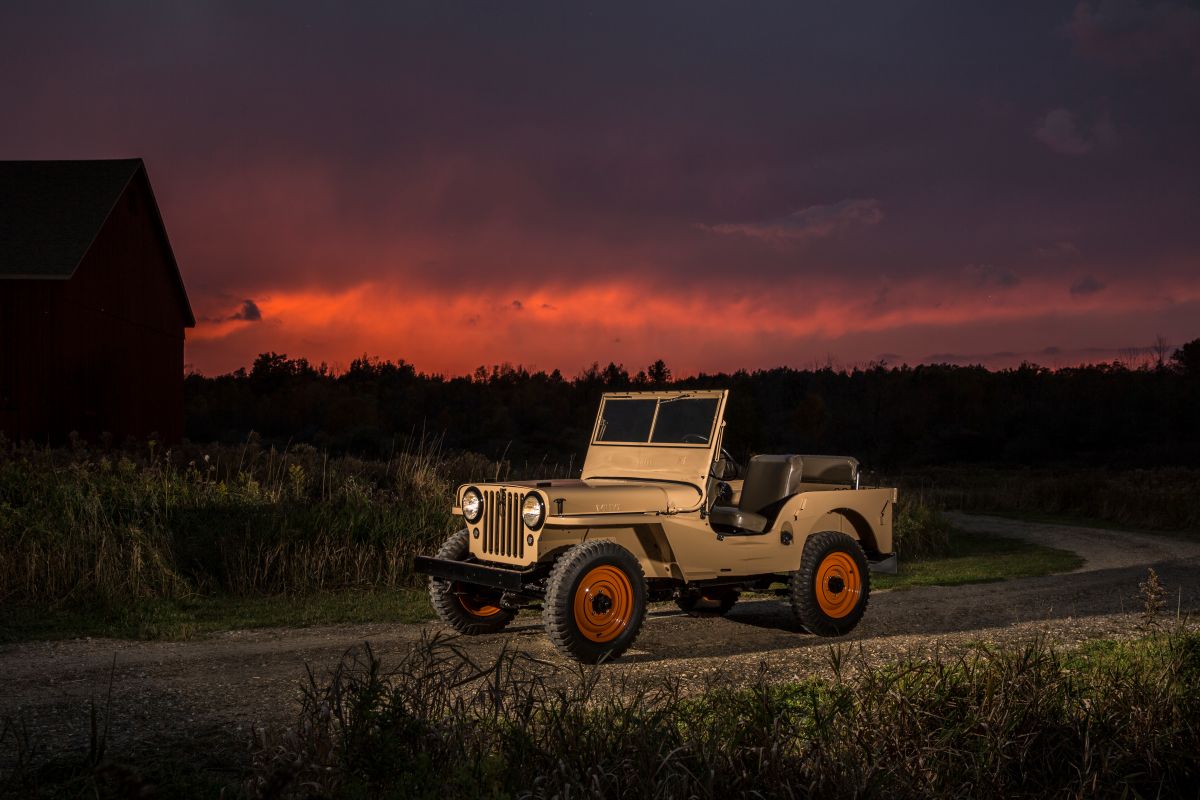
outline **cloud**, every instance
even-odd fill
[[[1073,113],[1065,108],[1055,108],[1048,112],[1035,129],[1034,134],[1037,139],[1054,151],[1064,155],[1081,156],[1114,146],[1116,139],[1115,130],[1107,113],[1102,114],[1093,125],[1090,135],[1086,135],[1080,128]]]
[[[225,319],[232,320],[239,320],[251,322],[258,322],[262,320],[262,315],[259,307],[252,299],[245,299],[240,309]]]
[[[405,361],[444,374],[467,374],[481,363],[519,362],[570,371],[595,360],[647,364],[666,352],[683,373],[808,363],[809,358],[833,352],[842,360],[866,363],[876,352],[907,353],[908,363],[920,363],[917,353],[934,352],[942,361],[953,356],[999,364],[1053,356],[1037,352],[1050,341],[1064,348],[1060,358],[1070,360],[1071,350],[1108,336],[1113,320],[1140,319],[1153,331],[1166,318],[1190,321],[1165,329],[1173,339],[1182,340],[1200,302],[1200,284],[1181,278],[1167,285],[1114,277],[1109,289],[1064,305],[1062,277],[1030,274],[1017,287],[996,293],[987,302],[944,277],[895,280],[886,307],[874,306],[875,296],[858,278],[833,275],[811,276],[784,286],[746,288],[737,274],[724,283],[683,286],[671,293],[649,290],[652,284],[618,281],[599,284],[573,283],[532,287],[524,298],[525,313],[497,313],[497,303],[487,296],[376,281],[341,290],[273,288],[260,294],[264,323],[229,322],[188,332],[188,361],[208,375],[248,364],[258,353],[273,350],[336,364],[362,352]],[[1090,337],[1067,333],[1067,341],[1048,337],[1062,335],[1065,319],[1078,331],[1091,330]],[[539,311],[542,302],[559,306],[557,314]],[[796,296],[807,298],[803,314],[796,313]]]
[[[989,265],[983,265],[971,264],[964,268],[964,274],[973,285],[980,288],[996,287],[1001,288],[1010,288],[1019,285],[1021,281],[1019,277],[1009,269],[996,267]]]
[[[1046,260],[1072,259],[1077,258],[1080,254],[1078,247],[1073,243],[1069,241],[1057,241],[1050,244],[1035,246],[1033,250],[1033,254],[1036,258]]]
[[[240,321],[245,322],[260,322],[262,318],[262,313],[257,303],[250,299],[245,299],[237,310],[231,313],[214,316],[208,315],[199,317],[199,322],[211,325]]]
[[[1173,2],[1157,2],[1144,6],[1135,0],[1101,0],[1094,5],[1090,2],[1079,2],[1067,30],[1078,53],[1083,56],[1118,66],[1130,66],[1182,57],[1190,60],[1200,75],[1200,10]]]
[[[808,206],[784,216],[754,222],[699,225],[704,229],[720,235],[737,235],[777,243],[790,243],[832,236],[853,227],[875,225],[884,218],[875,198],[846,199],[835,204]]]
[[[1105,284],[1091,275],[1087,275],[1080,278],[1073,283],[1070,288],[1070,295],[1080,297],[1096,294],[1106,288]]]

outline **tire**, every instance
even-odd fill
[[[839,636],[850,632],[861,620],[868,605],[870,589],[870,575],[865,554],[857,541],[846,534],[829,531],[812,535],[805,542],[800,569],[789,576],[789,591],[792,609],[796,617],[809,632],[822,636]]]
[[[498,604],[499,592],[478,587],[479,592],[471,592],[472,586],[431,577],[429,581],[429,594],[434,611],[441,620],[462,634],[473,635],[499,632],[511,622],[517,612],[502,608]],[[469,556],[469,533],[465,529],[450,536],[436,554],[437,558],[463,561]]]
[[[547,585],[543,615],[545,628],[552,643],[564,656],[591,664],[618,658],[637,638],[647,610],[648,588],[640,562],[627,550],[611,540],[591,540],[575,545],[558,559],[551,571]]]
[[[700,616],[723,616],[734,606],[740,597],[740,593],[733,589],[715,589],[708,591],[696,591],[683,594],[675,600],[677,606],[683,611],[690,614]]]

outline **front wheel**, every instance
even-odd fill
[[[867,560],[858,542],[845,534],[828,531],[812,535],[806,540],[799,570],[790,574],[789,589],[793,613],[807,630],[820,636],[840,636],[852,630],[863,617],[869,600],[870,582]]]
[[[647,609],[648,591],[643,571],[637,559],[625,548],[610,540],[590,540],[574,546],[558,559],[550,574],[545,597],[544,622],[548,636],[557,649],[566,656],[585,663],[593,663],[617,658],[633,643],[639,632]]]
[[[499,591],[431,577],[429,583],[431,605],[439,618],[460,633],[471,635],[498,632],[508,625],[515,615],[514,611],[502,608],[499,604]],[[450,536],[437,552],[437,558],[461,561],[469,556],[469,533],[465,529]]]

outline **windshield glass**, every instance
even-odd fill
[[[643,398],[609,398],[604,401],[595,441],[607,443],[640,444],[666,444],[706,446],[712,433],[719,401],[714,397],[692,398],[683,396],[659,399]]]
[[[648,440],[657,401],[652,399],[611,399],[604,402],[597,438],[601,442],[644,442]]]

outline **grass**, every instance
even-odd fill
[[[1094,643],[1078,650],[1060,651],[1041,639],[1001,649],[979,647],[961,656],[873,660],[856,650],[832,647],[824,676],[775,684],[767,671],[737,678],[717,670],[700,686],[667,674],[633,679],[603,668],[557,668],[505,650],[492,662],[470,662],[450,641],[434,637],[387,665],[368,646],[351,651],[330,673],[310,675],[296,722],[287,728],[256,728],[249,761],[223,796],[254,798],[336,798],[555,797],[653,798],[686,797],[1037,798],[1193,796],[1200,777],[1200,634],[1185,624],[1132,641]],[[20,740],[12,726],[0,735],[0,791],[23,797],[136,797],[158,775],[175,798],[214,796],[219,771],[169,761],[182,756],[173,750],[147,762],[101,751],[47,764],[11,751]]]
[[[980,513],[1006,513],[1033,519],[1151,531],[1190,531],[1192,536],[1200,535],[1200,505],[1194,501],[1200,488],[1200,469],[1176,467],[1118,470],[1090,467],[1065,466],[1060,468],[1000,469],[977,467],[938,467],[911,471],[895,478],[903,496],[917,493],[937,507]]]
[[[118,607],[69,608],[56,610],[33,608],[9,608],[0,619],[0,641],[73,638],[85,636],[149,640],[187,640],[218,632],[269,627],[306,627],[320,625],[371,623],[418,623],[431,619],[433,615],[425,590],[404,588],[393,590],[351,590],[294,596],[242,597],[220,596],[196,596],[188,598],[148,599],[134,606]]]
[[[1071,571],[1083,565],[1083,559],[1073,552],[1032,543],[1016,538],[976,534],[954,529],[948,537],[948,549],[944,555],[922,559],[900,560],[900,573],[894,576],[879,574],[872,576],[872,587],[876,589],[897,589],[921,586],[948,586],[999,581],[1013,578],[1032,577]]]
[[[496,468],[477,456],[444,454],[432,447],[401,453],[386,461],[367,462],[351,458],[330,459],[303,445],[283,453],[250,445],[240,448],[208,448],[162,453],[151,447],[139,453],[0,447],[0,600],[10,605],[130,605],[136,601],[223,594],[238,597],[309,594],[350,589],[414,586],[412,556],[434,549],[452,531],[451,497],[454,484]]]
[[[538,667],[510,653],[478,669],[432,643],[388,669],[369,649],[352,654],[334,674],[309,686],[300,724],[289,733],[262,733],[248,790],[252,796],[342,797],[551,796],[720,798],[753,796],[976,797],[1167,796],[1191,788],[1200,777],[1194,755],[1200,732],[1200,636],[1182,631],[1076,658],[1039,641],[1005,651],[978,650],[962,658],[874,663],[831,650],[832,677],[772,685],[761,675],[747,686],[713,681],[698,695],[671,677],[611,684],[586,671],[564,685],[547,682]]]

